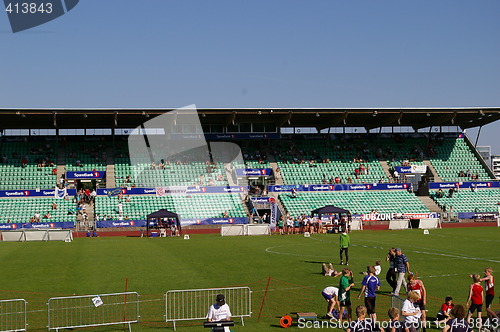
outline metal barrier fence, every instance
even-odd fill
[[[110,325],[123,324],[127,324],[131,332],[131,323],[137,323],[140,317],[139,312],[139,294],[135,292],[120,293],[63,297],[58,297],[50,298],[47,303],[48,311],[48,329],[57,331],[60,329]]]
[[[0,300],[0,332],[19,331],[26,331],[27,327],[27,321],[26,314],[27,302],[23,299],[12,299],[8,300]]]
[[[251,289],[248,287],[233,287],[231,288],[193,289],[191,290],[175,290],[167,291],[165,295],[166,313],[165,317],[167,322],[173,322],[174,331],[176,328],[176,321],[195,320],[205,319],[209,308],[215,301],[217,294],[224,294],[226,303],[228,304],[233,317],[240,317],[243,325],[244,325],[243,317],[251,317]]]

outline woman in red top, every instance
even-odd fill
[[[485,283],[485,294],[486,294],[485,298],[485,302],[486,310],[488,317],[491,317],[498,318],[497,314],[490,308],[492,303],[494,299],[494,278],[492,272],[493,272],[491,267],[488,267],[484,269],[485,276],[479,280],[486,282]]]
[[[424,284],[421,280],[416,279],[414,274],[409,274],[407,287],[408,291],[416,291],[419,296],[419,298],[414,304],[420,308],[422,314],[421,319],[424,323],[426,320],[426,290]]]
[[[483,300],[483,288],[481,285],[481,279],[479,274],[474,274],[473,279],[474,283],[470,287],[469,295],[467,301],[467,307],[469,307],[469,312],[466,320],[470,322],[473,313],[477,310],[478,323],[481,321],[482,308]],[[472,300],[472,305],[470,303]]]

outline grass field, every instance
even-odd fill
[[[321,295],[321,290],[328,285],[338,286],[339,278],[324,277],[320,274],[322,262],[332,262],[338,270],[338,234],[314,235],[308,239],[300,235],[245,237],[223,237],[211,235],[192,235],[188,241],[178,238],[129,238],[119,237],[97,238],[76,238],[72,243],[52,242],[0,243],[0,258],[2,263],[0,299],[25,298],[28,302],[30,330],[46,330],[46,301],[53,296],[97,294],[123,292],[128,277],[128,290],[138,292],[141,296],[141,323],[132,326],[134,331],[153,331],[160,328],[172,329],[172,325],[163,322],[164,308],[163,294],[168,290],[238,286],[249,286],[252,290],[252,317],[245,320],[245,327],[238,322],[233,331],[265,331],[279,329],[279,317],[288,313],[300,311],[312,311],[324,316],[326,304]],[[390,301],[387,294],[390,290],[385,281],[385,274],[388,264],[383,261],[389,247],[401,247],[410,260],[411,268],[424,282],[428,292],[428,316],[434,317],[446,296],[452,295],[456,303],[464,304],[471,281],[468,275],[472,273],[482,273],[483,267],[490,266],[496,271],[500,271],[500,227],[433,229],[428,236],[421,230],[389,231],[359,231],[351,233],[350,268],[354,271],[356,284],[351,296],[355,306],[363,301],[356,299],[362,278],[361,272],[378,259],[382,261],[381,293],[377,301],[378,318],[385,318]],[[200,322],[178,323],[178,331],[201,331]],[[121,326],[91,329],[100,331],[121,330]],[[500,310],[498,296],[494,303],[494,309]],[[269,290],[264,301],[266,284]]]

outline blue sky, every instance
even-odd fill
[[[421,1],[384,0],[354,1],[319,0],[142,0],[82,0],[71,12],[51,22],[33,29],[13,34],[10,29],[5,11],[0,14],[0,40],[1,44],[0,91],[1,107],[180,107],[192,104],[202,107],[434,107],[500,106],[500,2],[495,0],[463,1],[459,0]],[[500,155],[499,122],[483,128],[479,145],[493,145],[493,152]]]

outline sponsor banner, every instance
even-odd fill
[[[157,198],[158,197],[160,197],[174,195],[179,195],[186,194],[187,192],[188,187],[186,186],[172,186],[168,187],[159,187],[155,188]]]
[[[124,195],[153,195],[157,194],[155,188],[141,188],[129,187],[128,188],[124,188],[102,189],[97,189],[97,195],[101,195],[116,196],[120,194],[120,193]]]
[[[194,225],[204,225],[227,224],[244,224],[248,223],[248,219],[244,217],[233,218],[221,218],[187,219],[181,219],[181,226]],[[104,220],[96,222],[96,226],[99,228],[126,227],[146,227],[146,220]],[[150,222],[150,226],[154,226],[156,222]]]
[[[74,222],[43,222],[39,223],[0,223],[0,230],[6,230],[27,229],[49,229],[56,228],[69,229],[74,228]]]
[[[146,221],[144,220],[102,220],[96,222],[96,227],[99,228],[124,227],[146,227]]]
[[[498,213],[496,212],[466,212],[468,213],[459,212],[457,215],[459,219],[494,219],[498,217]]]
[[[56,193],[56,189],[44,189],[42,190],[4,190],[0,191],[0,197],[55,197]],[[67,194],[70,196],[74,196],[76,193],[76,189],[67,189]]]
[[[435,182],[429,183],[429,189],[439,189],[460,188],[464,188],[469,189],[467,188],[475,187],[479,189],[484,188],[500,188],[500,182],[496,181],[485,181],[483,182]]]
[[[236,217],[232,218],[216,218],[194,219],[182,218],[181,221],[181,225],[183,226],[194,225],[206,225],[229,224],[247,224],[248,222],[248,218],[244,217]]]
[[[427,171],[427,165],[413,165],[411,166],[398,166],[394,167],[397,172],[401,174],[408,174],[412,173],[419,174],[425,174]]]
[[[229,186],[225,187],[221,186],[209,186],[205,187],[197,186],[188,187],[178,186],[172,186],[170,187],[146,188],[140,188],[130,187],[126,188],[104,189],[97,189],[97,195],[118,195],[121,191],[121,194],[126,195],[152,195],[163,196],[177,194],[200,194],[223,193],[245,193],[248,191],[248,187],[244,186]]]
[[[245,140],[252,139],[279,139],[281,138],[281,134],[277,133],[261,133],[263,134],[251,133],[244,134],[240,133],[236,133],[234,134],[205,134],[205,139],[208,140],[222,140],[245,139]]]
[[[358,190],[407,190],[411,188],[411,183],[377,183],[369,184],[363,183],[365,184],[332,184],[310,185],[280,185],[268,186],[268,192],[291,192],[293,188],[298,192],[306,192],[329,191],[335,191]]]
[[[250,133],[218,134],[211,134],[183,133],[173,133],[168,136],[170,140],[225,140],[246,139],[244,140],[253,139],[280,139],[281,135],[278,133]]]
[[[271,175],[272,173],[272,168],[256,169],[247,168],[245,169],[236,169],[236,176],[238,177],[251,176],[262,176],[266,177]]]
[[[270,202],[270,197],[251,197],[251,201],[254,203],[259,204],[265,204]]]
[[[101,179],[105,177],[106,173],[105,171],[75,171],[73,172],[66,172],[66,179]]]
[[[438,218],[438,213],[370,213],[368,214],[362,214],[360,218],[364,221],[386,221],[402,219],[421,219]]]

